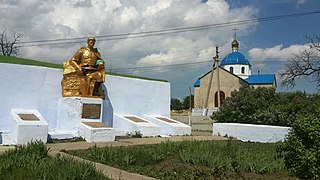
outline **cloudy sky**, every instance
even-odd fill
[[[189,89],[198,77],[210,70],[215,47],[220,46],[220,57],[224,56],[231,52],[231,43],[234,33],[233,29],[236,25],[237,31],[237,38],[240,43],[239,51],[245,55],[253,66],[252,73],[256,74],[258,70],[262,73],[279,73],[293,54],[307,48],[305,35],[320,34],[319,13],[310,15],[263,21],[251,21],[254,19],[311,12],[320,10],[320,0],[314,0],[209,0],[45,0],[0,0],[0,28],[24,34],[20,57],[56,63],[61,63],[69,59],[77,50],[81,46],[86,46],[86,37],[95,36],[97,40],[96,45],[107,63],[107,70],[122,73],[168,80],[171,84],[171,97],[176,98],[181,98],[189,95]],[[297,88],[289,89],[280,86],[281,79],[278,79],[278,91],[286,91],[301,90],[311,93],[316,91],[315,85],[306,79],[298,81]],[[250,19],[249,23],[238,23]],[[200,29],[195,29],[191,27],[205,27]]]

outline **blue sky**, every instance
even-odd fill
[[[98,37],[96,45],[106,62],[108,71],[116,71],[120,73],[137,75],[168,80],[171,84],[171,97],[176,98],[182,98],[189,95],[189,90],[198,77],[210,70],[212,62],[205,62],[213,59],[215,46],[219,46],[221,58],[231,52],[230,44],[233,39],[233,26],[153,36],[133,38],[129,36],[123,36],[119,39],[110,40],[102,36],[153,31],[176,28],[198,26],[237,21],[266,17],[315,11],[320,11],[320,0],[210,0],[201,2],[201,0],[74,0],[62,1],[50,0],[46,1],[36,0],[18,0],[16,1],[2,1],[0,9],[0,27],[19,32],[24,34],[22,41],[27,42],[40,40],[44,43],[32,43],[21,48],[21,57],[56,63],[61,63],[69,59],[80,46],[86,45],[86,37],[93,36]],[[239,51],[247,57],[252,65],[252,73],[256,74],[258,70],[262,73],[274,73],[278,74],[293,54],[305,49],[306,45],[305,35],[320,34],[319,14],[300,17],[248,24],[237,25],[237,38],[240,43]],[[315,83],[311,83],[306,80],[300,80],[294,89],[280,88],[281,79],[278,79],[278,91],[290,91],[301,90],[310,93],[316,92]],[[57,45],[44,45],[47,40],[80,38],[80,41],[70,43],[66,40],[59,41]],[[172,66],[176,64],[184,64],[186,65]],[[140,67],[151,67],[146,69]]]

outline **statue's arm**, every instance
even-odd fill
[[[83,51],[82,49],[79,49],[70,60],[69,62],[72,67],[79,73],[83,72],[82,71],[81,66],[81,59]]]

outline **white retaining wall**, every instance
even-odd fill
[[[236,123],[213,123],[213,135],[219,135],[224,136],[226,135],[230,137],[234,137],[241,141],[262,142],[273,142],[284,141],[286,136],[287,135],[290,128],[288,127],[264,125],[244,124]]]
[[[49,127],[49,131],[54,131],[57,125],[57,117],[58,99],[62,97],[61,87],[62,73],[62,69],[58,69],[43,67],[0,63],[1,68],[0,73],[0,98],[1,102],[0,109],[0,132],[6,132],[10,129],[11,115],[10,116],[11,109],[34,109],[39,111],[43,117],[48,123]],[[113,113],[122,114],[133,114],[139,116],[143,116],[143,114],[158,114],[164,116],[169,117],[170,113],[170,84],[166,82],[161,82],[107,75],[106,80],[104,84],[107,95],[106,99],[103,104],[109,104],[103,108],[103,117],[102,121],[109,126],[113,126]]]

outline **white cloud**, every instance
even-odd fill
[[[268,59],[272,59],[282,61],[286,61],[293,57],[293,55],[303,51],[307,49],[309,49],[310,46],[307,44],[303,45],[292,45],[284,49],[282,45],[277,45],[273,47],[269,48],[261,49],[263,48],[253,48],[248,52],[249,54],[250,59],[254,61],[258,61],[262,62]]]
[[[251,7],[243,6],[239,8],[231,8],[225,0],[210,0],[206,3],[201,3],[201,0],[139,0],[135,1],[121,0],[49,0],[45,1],[37,0],[23,0],[11,1],[5,0],[0,7],[0,24],[9,30],[13,29],[26,35],[22,41],[28,41],[54,39],[96,36],[129,33],[133,33],[166,29],[184,27],[189,27],[250,19],[257,15],[258,10]],[[166,35],[104,41],[103,38],[97,38],[96,46],[107,61],[107,65],[111,63],[113,68],[123,68],[139,66],[147,66],[167,64],[177,64],[212,60],[215,45],[221,46],[221,58],[224,53],[231,52],[230,44],[233,34],[232,27],[224,27],[197,31],[167,34]],[[22,48],[21,51],[22,57],[59,63],[70,58],[80,46],[87,45],[84,39],[82,43],[70,44],[59,46],[41,46]],[[255,24],[244,24],[237,27],[239,29],[238,34],[245,34],[257,25]],[[179,73],[187,73],[185,70]]]
[[[230,9],[228,3],[224,1],[209,0],[206,4],[198,0],[183,1],[163,0],[137,1],[112,0],[71,0],[67,1],[51,0],[45,2],[38,0],[27,0],[25,1],[5,1],[1,6],[0,16],[1,14],[0,24],[6,24],[6,29],[13,29],[26,35],[23,41],[36,40],[68,38],[114,34],[157,30],[181,27],[187,27],[248,19],[252,18],[258,11],[250,7],[244,7],[236,9]],[[132,65],[138,63],[157,64],[156,60],[152,61],[149,54],[160,55],[152,57],[163,57],[163,54],[170,54],[171,60],[167,60],[168,63],[175,63],[174,59],[179,59],[182,53],[189,54],[189,59],[185,57],[184,62],[191,62],[198,58],[199,52],[203,51],[216,45],[224,45],[229,42],[230,36],[232,36],[232,27],[226,27],[199,31],[187,32],[162,36],[158,36],[102,42],[97,38],[100,51],[103,50],[102,54],[108,54],[110,57],[122,55],[123,60],[118,59],[115,63],[121,65],[121,61],[127,62],[129,57],[140,55],[143,56],[130,59]],[[54,51],[49,54],[67,54],[65,47],[57,47],[53,48],[49,46],[39,46],[38,48],[44,51]],[[22,55],[32,58],[35,53],[31,52],[34,47],[22,49]],[[239,34],[245,33],[251,27],[256,25],[251,24],[238,26]],[[76,51],[76,47],[85,45],[85,41],[81,44],[70,44]],[[182,49],[178,52],[169,52],[175,48]],[[16,12],[11,15],[9,17],[9,12]],[[150,59],[142,61],[143,58]]]
[[[145,11],[144,13],[143,11],[143,16],[147,17],[156,15],[158,13],[163,10],[164,10],[169,7],[170,7],[170,6],[172,2],[172,0],[161,0],[163,1],[159,1],[152,5],[147,7]]]
[[[308,1],[306,0],[298,0],[297,2],[297,6],[304,4]]]

